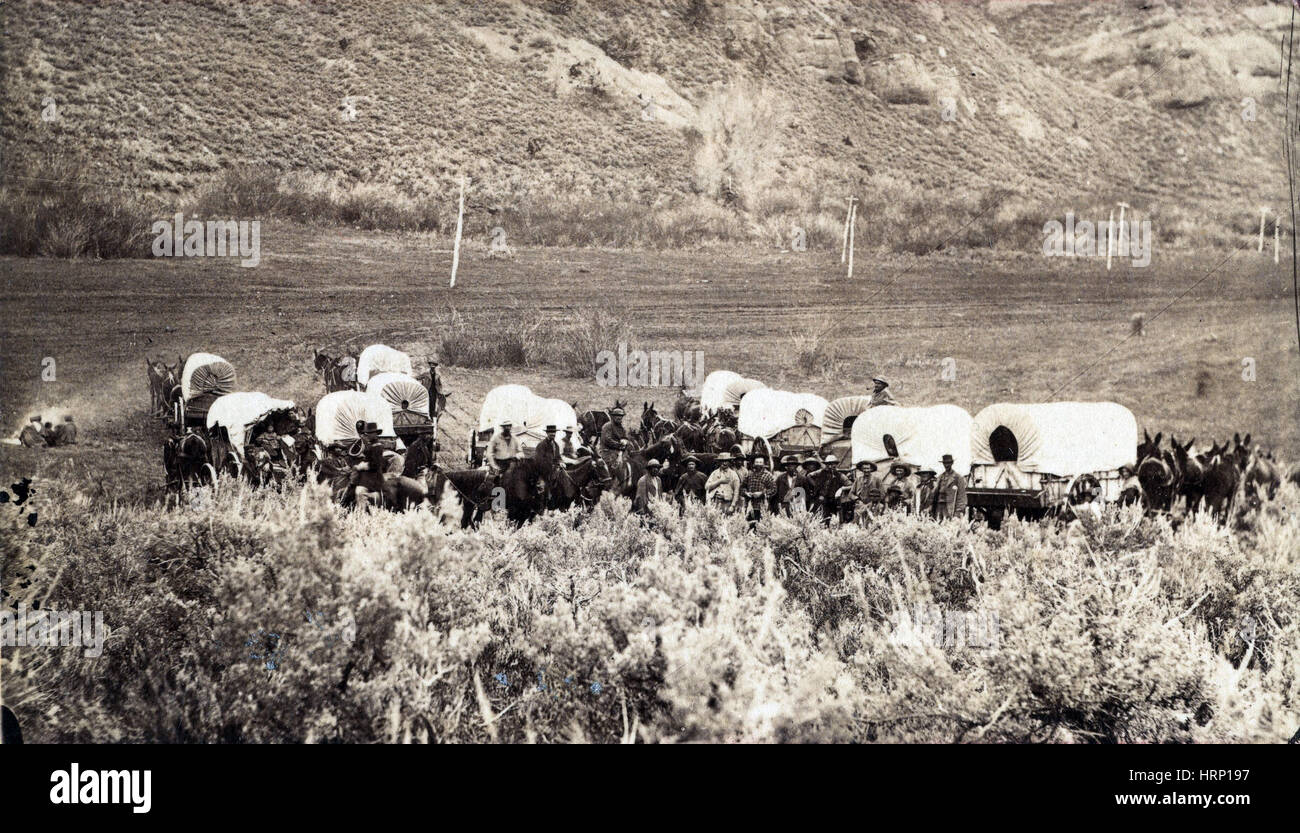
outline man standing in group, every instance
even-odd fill
[[[498,433],[493,436],[488,448],[488,456],[489,468],[494,477],[499,478],[508,468],[511,463],[520,453],[520,446],[517,437],[512,435],[512,422],[507,420],[500,423]]]
[[[869,461],[864,460],[857,463],[855,476],[850,491],[854,509],[854,519],[860,526],[866,526],[872,517],[874,504],[880,502],[882,495],[879,478],[875,474],[877,468],[875,464]]]
[[[618,456],[627,447],[628,433],[623,424],[624,410],[616,407],[609,412],[610,420],[600,429],[597,451],[612,471],[616,468]]]
[[[806,507],[806,498],[809,487],[808,479],[798,470],[799,460],[795,455],[785,455],[781,462],[784,470],[775,482],[775,493],[772,509],[789,515]]]
[[[648,514],[650,503],[662,495],[662,483],[659,477],[660,465],[659,460],[651,459],[646,464],[646,474],[637,482],[636,495],[634,502],[634,511],[639,514]]]
[[[911,469],[907,464],[897,460],[891,466],[888,474],[883,478],[881,487],[885,497],[886,505],[892,507],[900,507],[906,510],[911,510],[914,496],[914,491],[911,481]]]
[[[933,469],[923,468],[917,472],[916,503],[917,514],[923,517],[933,516],[933,505],[936,488],[936,473]]]
[[[837,469],[838,459],[834,454],[829,454],[824,458],[825,470],[825,475],[816,491],[827,519],[841,518],[840,499],[843,491],[849,484],[847,477]]]
[[[766,460],[759,455],[753,460],[752,469],[744,480],[741,489],[741,495],[747,508],[747,518],[750,530],[754,529],[763,516],[766,505],[776,493],[776,483],[771,473],[766,470]]]
[[[698,502],[703,502],[706,490],[706,478],[698,469],[698,458],[693,455],[689,455],[682,460],[685,470],[678,480],[674,493],[678,502],[684,506],[687,499],[692,499]]]
[[[888,389],[890,383],[882,377],[876,377],[872,380],[874,386],[869,405],[869,407],[875,407],[885,405],[897,406],[899,404]]]
[[[730,453],[725,452],[718,455],[716,459],[717,467],[709,476],[705,485],[705,492],[710,503],[725,512],[730,513],[735,510],[740,488],[740,481],[738,476],[731,466],[732,458]]]
[[[953,470],[954,457],[950,454],[946,454],[941,458],[944,470],[939,476],[935,485],[934,502],[934,514],[938,519],[957,518],[965,519],[967,510],[966,482],[964,478]]]
[[[31,416],[29,423],[24,426],[19,435],[19,439],[22,444],[27,447],[44,447],[48,444],[41,430],[41,416]]]

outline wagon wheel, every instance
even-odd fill
[[[1078,474],[1071,479],[1067,487],[1065,500],[1068,505],[1073,505],[1077,498],[1084,496],[1085,492],[1090,493],[1101,488],[1097,478],[1091,474]]]

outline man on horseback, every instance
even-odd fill
[[[572,426],[566,426],[561,447],[561,454],[564,459],[568,461],[575,460],[577,455],[577,447],[573,439],[573,435],[574,431]]]
[[[493,437],[489,444],[487,456],[489,471],[498,480],[520,453],[520,447],[518,438],[512,435],[512,422],[507,420],[500,423],[498,431]]]
[[[621,456],[625,453],[628,443],[628,433],[623,424],[625,413],[622,408],[616,407],[609,412],[610,420],[601,429],[598,444],[598,452],[612,471],[616,470]]]
[[[548,506],[552,505],[562,464],[560,445],[556,440],[557,426],[552,424],[545,427],[546,437],[535,447],[533,455],[544,483],[545,497]]]

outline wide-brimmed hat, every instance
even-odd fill
[[[833,454],[827,454],[823,459],[823,463],[830,465],[834,464],[838,462],[838,458]]]
[[[616,416],[621,416],[625,415],[624,409],[620,408],[615,408],[611,410],[610,409],[609,414],[611,417]]]
[[[875,471],[877,468],[875,464],[869,461],[864,460],[857,463],[856,467],[860,470]]]
[[[699,464],[699,459],[694,455],[688,455],[682,460],[682,464],[691,463]]]
[[[646,469],[658,468],[662,466],[659,461],[655,459],[650,459],[646,464]]]
[[[813,466],[818,467],[822,466],[822,461],[814,455],[810,455],[807,459],[802,460],[801,464],[805,466]]]
[[[39,415],[31,416],[29,421],[34,422],[40,423],[42,421],[42,417]]]
[[[730,453],[726,452],[722,452],[716,456],[715,461],[718,462],[729,462],[734,459]]]
[[[545,433],[555,433],[557,430],[557,426],[553,424],[545,426]]]
[[[781,466],[792,465],[798,465],[799,461],[798,457],[794,455],[786,455],[781,458]]]
[[[382,432],[378,425],[374,422],[367,421],[359,430],[358,433],[365,436],[374,435],[380,435]]]
[[[941,463],[953,463],[955,458],[950,454],[944,454],[941,459]]]
[[[499,428],[508,428],[513,427],[512,421],[508,420],[503,421],[499,423]]]
[[[935,476],[938,474],[934,469],[925,468],[918,470],[917,475],[923,475]]]
[[[901,462],[894,462],[890,467],[891,472],[901,469],[905,472],[910,473],[911,469],[909,465],[905,463]]]
[[[872,380],[873,383],[879,383],[888,388],[890,382],[882,377],[873,377]]]

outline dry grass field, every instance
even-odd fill
[[[4,316],[0,328],[0,391],[5,432],[15,431],[31,412],[50,418],[73,412],[85,437],[79,449],[39,452],[0,446],[0,469],[7,476],[71,465],[80,481],[101,478],[117,497],[132,497],[161,484],[161,428],[145,416],[148,395],[143,356],[211,351],[234,362],[242,387],[313,404],[325,391],[311,368],[312,349],[387,343],[418,356],[437,354],[443,337],[468,339],[535,326],[540,340],[565,331],[592,308],[612,309],[633,327],[628,349],[703,351],[706,370],[732,369],[787,389],[814,391],[828,398],[868,390],[872,375],[885,374],[905,404],[955,403],[973,412],[991,402],[1112,399],[1131,407],[1142,426],[1205,441],[1247,431],[1291,462],[1300,458],[1300,376],[1288,270],[1249,249],[1164,257],[1157,247],[1149,268],[1105,267],[1104,260],[987,254],[920,257],[860,255],[854,279],[847,281],[834,254],[766,251],[730,247],[680,252],[519,249],[510,257],[493,257],[482,239],[467,247],[456,289],[448,289],[447,241],[424,236],[314,230],[289,223],[264,227],[262,265],[242,269],[234,259],[169,259],[96,262],[6,258],[0,268]],[[608,406],[614,397],[669,405],[677,392],[661,388],[608,389],[540,358],[534,367],[446,369],[456,413],[442,423],[446,461],[462,453],[467,429],[460,414],[475,416],[485,391],[513,381],[587,407]],[[826,333],[811,373],[798,366],[799,339]],[[1146,336],[1130,338],[1130,316],[1147,315]],[[56,381],[42,381],[43,358],[56,359]],[[956,380],[941,380],[945,357],[955,361]],[[1245,358],[1255,359],[1256,381],[1243,381]]]

